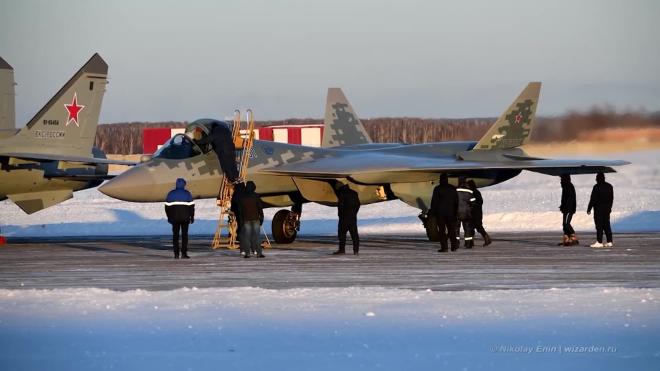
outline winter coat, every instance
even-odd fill
[[[230,129],[223,123],[219,122],[214,124],[209,134],[205,137],[201,139],[197,142],[200,146],[211,144],[213,150],[217,153],[227,153],[233,156],[235,150],[235,146],[233,142],[232,133]]]
[[[190,223],[194,221],[194,207],[193,198],[190,192],[185,189],[186,181],[179,177],[176,182],[176,188],[168,193],[165,205],[165,210],[169,223],[173,224],[176,223]]]
[[[254,186],[247,185],[249,186],[239,195],[239,206],[238,221],[242,224],[252,221],[259,221],[260,225],[263,224],[264,215],[263,212],[263,207],[260,198],[255,192]]]
[[[459,187],[457,188],[458,196],[458,211],[457,216],[459,220],[472,220],[472,209],[473,205],[476,200],[474,196],[473,191],[468,188]]]
[[[434,188],[431,203],[431,207],[428,214],[434,216],[437,218],[451,218],[455,219],[457,217],[458,209],[458,194],[456,188],[447,183],[448,184],[440,184]]]
[[[590,212],[592,207],[596,213],[610,213],[612,208],[613,202],[613,189],[612,185],[604,181],[598,183],[593,187],[587,211]]]
[[[480,225],[483,219],[483,199],[481,194],[479,190],[474,188],[473,193],[475,200],[472,206],[472,219],[479,222]]]
[[[576,211],[576,194],[575,189],[572,183],[568,182],[562,182],[561,184],[562,190],[561,203],[559,208],[561,212],[565,214],[569,213],[574,214]]]
[[[344,186],[339,189],[337,193],[338,201],[338,216],[341,223],[342,221],[349,222],[357,222],[357,214],[359,210],[360,206],[359,198],[357,192],[351,189],[347,186]]]
[[[209,135],[197,141],[198,145],[204,146],[210,144],[217,156],[222,170],[232,183],[237,179],[239,175],[236,163],[235,154],[236,149],[234,144],[231,130],[223,123],[215,123],[210,132]]]

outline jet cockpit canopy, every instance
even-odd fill
[[[223,125],[227,126],[231,130],[233,125],[228,123],[227,122],[213,119],[198,119],[188,124],[185,130],[186,135],[194,141],[204,153],[208,152],[212,149],[210,144],[205,145],[201,145],[197,142],[202,139],[207,137],[211,132],[214,126],[219,125]]]
[[[193,157],[203,153],[201,148],[186,134],[182,134],[180,133],[171,138],[159,149],[154,154],[153,158],[176,159],[184,159]]]

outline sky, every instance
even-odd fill
[[[548,116],[607,104],[619,110],[660,110],[660,2],[652,0],[580,0],[526,1],[510,0],[436,1],[338,0],[332,1],[300,0],[222,1],[122,0],[0,0],[0,55],[15,68],[17,127],[22,127],[94,52],[99,52],[109,65],[109,83],[101,113],[101,122],[191,120],[202,117],[228,118],[235,108],[253,108],[256,119],[322,118],[327,87],[342,87],[360,117],[408,116],[445,118],[498,116],[530,80],[544,82],[538,114]]]

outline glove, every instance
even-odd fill
[[[191,217],[190,220],[190,224],[194,224],[194,217]]]

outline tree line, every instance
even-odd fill
[[[362,123],[374,142],[390,143],[394,142],[411,143],[420,143],[455,140],[479,140],[497,118],[432,119],[408,117],[394,117],[392,118],[383,118],[361,119]],[[555,117],[537,117],[531,141],[567,141],[579,138],[580,134],[608,128],[660,128],[660,112],[650,113],[640,111],[620,112],[607,108],[595,108],[585,112],[576,111]],[[99,125],[96,136],[95,145],[110,154],[142,154],[142,129],[147,128],[184,128],[189,122],[169,121],[167,122],[130,122]],[[254,126],[321,124],[322,119],[288,119],[273,121],[256,121]]]

